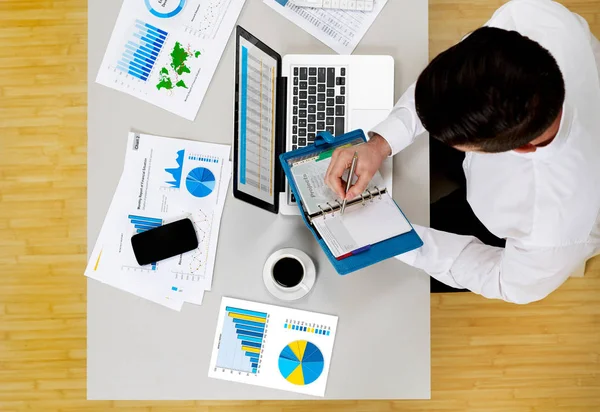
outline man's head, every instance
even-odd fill
[[[424,126],[434,138],[461,150],[495,153],[513,150],[522,151],[532,151],[552,139],[558,129],[565,92],[564,80],[556,61],[549,52],[537,43],[515,32],[495,28],[483,27],[470,34],[466,39],[437,56],[422,73],[417,81],[415,93],[417,113]]]

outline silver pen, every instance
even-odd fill
[[[356,165],[358,158],[358,153],[356,152],[355,151],[352,161],[347,181],[345,193],[347,194],[350,189],[352,186],[352,182]],[[346,195],[344,199],[343,201],[340,213],[341,214],[343,215],[347,202]]]

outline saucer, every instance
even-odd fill
[[[275,297],[284,301],[291,301],[299,299],[307,295],[313,287],[316,280],[316,271],[315,266],[312,260],[307,254],[302,251],[297,249],[288,248],[286,249],[281,249],[275,252],[266,260],[263,271],[263,279],[266,289]],[[305,269],[304,277],[302,282],[308,289],[300,288],[290,291],[285,290],[276,284],[272,277],[271,272],[272,268],[277,260],[286,255],[292,255],[302,262]]]

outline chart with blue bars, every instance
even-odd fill
[[[269,320],[269,315],[266,313],[227,306],[225,309],[225,317],[219,345],[216,367],[236,371],[254,374],[258,374],[261,368],[263,343],[266,337]]]
[[[283,325],[284,329],[288,329],[297,331],[302,332],[306,332],[312,334],[328,336],[331,334],[331,330],[330,326],[313,323],[305,322],[292,319],[287,319]]]
[[[162,219],[148,217],[136,215],[128,215],[129,220],[134,226],[136,233],[142,233],[148,230],[158,227],[162,226],[163,222]]]
[[[121,57],[116,66],[117,69],[125,73],[145,82],[149,77],[167,38],[168,32],[140,20],[136,20],[134,29],[130,39],[126,43]]]
[[[204,162],[213,163],[219,163],[219,158],[215,156],[211,155],[202,154],[196,153],[191,153],[188,155],[188,159],[191,160]]]
[[[128,215],[129,220],[133,224],[136,235],[138,233],[142,233],[148,230],[158,227],[162,226],[163,222],[162,219],[148,217],[136,215]],[[156,261],[155,263],[151,263],[151,269],[156,271],[157,265]]]

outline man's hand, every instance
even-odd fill
[[[368,143],[346,148],[339,148],[334,151],[331,162],[325,177],[325,182],[341,199],[345,198],[349,200],[360,195],[364,192],[373,176],[380,167],[382,163],[391,153],[391,148],[385,139],[378,135],[374,135]],[[346,195],[345,190],[346,184],[342,178],[346,169],[350,168],[355,151],[358,155],[355,173],[358,177],[357,181],[351,188]]]

